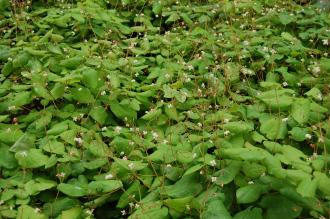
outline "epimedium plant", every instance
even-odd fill
[[[7,218],[211,218],[235,219],[252,218],[259,219],[329,218],[330,177],[328,171],[330,143],[329,111],[330,107],[329,82],[330,62],[328,57],[330,33],[330,17],[328,12],[311,3],[279,0],[209,1],[82,0],[78,1],[12,1],[0,0],[0,171],[0,218]]]

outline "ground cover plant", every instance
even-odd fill
[[[276,0],[204,1],[89,0],[73,1],[0,0],[0,218],[40,219],[45,218],[71,219],[76,218],[115,218],[146,219],[153,218],[258,219],[329,218],[330,200],[329,156],[330,144],[330,61],[328,57],[330,34],[330,17],[326,0],[320,2]]]

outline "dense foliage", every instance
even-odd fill
[[[330,34],[330,14],[316,5],[305,1],[255,0],[220,1],[124,0],[38,1],[0,0],[0,218],[60,218],[64,219],[83,218],[152,218],[259,219],[328,218],[330,206],[329,150],[330,146],[330,61],[328,57]]]

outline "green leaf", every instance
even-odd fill
[[[87,68],[89,69],[83,70],[83,79],[82,79],[85,85],[92,90],[96,89],[97,88],[99,75],[97,71],[91,68]]]
[[[55,217],[59,215],[62,212],[69,209],[79,205],[79,201],[77,199],[73,199],[66,197],[57,199],[53,202],[49,202],[45,203],[44,208],[43,206],[43,211],[47,216],[51,217]]]
[[[47,163],[49,157],[43,154],[41,149],[31,149],[29,150],[24,150],[20,151],[15,154],[15,157],[18,161],[19,165],[25,168],[37,168],[43,166]]]
[[[260,132],[265,135],[266,135],[267,138],[271,140],[278,139],[283,139],[286,137],[287,133],[287,127],[286,123],[281,120],[280,118],[276,117],[269,117],[268,119],[261,121]]]
[[[302,125],[307,122],[309,118],[310,108],[310,101],[307,99],[299,98],[294,101],[291,107],[291,116],[301,125]]]
[[[89,89],[84,87],[79,87],[81,88],[73,88],[71,91],[73,99],[74,99],[80,103],[92,103],[94,102],[94,98]]]
[[[246,209],[237,213],[233,218],[234,219],[263,219],[262,213],[262,209],[260,208],[252,208],[250,207]]]
[[[202,188],[202,186],[199,181],[198,178],[198,174],[189,174],[191,175],[186,175],[184,176],[174,184],[172,185],[164,186],[163,191],[163,193],[169,196],[174,198],[178,198],[190,196],[194,196],[201,192]]]
[[[58,190],[63,193],[71,197],[80,197],[84,196],[88,194],[87,188],[84,186],[70,184],[60,183],[57,187]]]
[[[299,184],[297,188],[297,192],[301,194],[304,197],[315,197],[315,194],[318,184],[317,178],[312,180],[308,178],[307,178],[303,180],[299,183]]]
[[[204,212],[202,213],[201,218],[204,219],[232,219],[232,218],[228,211],[225,207],[221,198],[219,197],[212,197],[211,199],[210,197],[206,203],[206,208]]]
[[[252,122],[248,122],[239,121],[235,122],[230,122],[226,124],[223,126],[225,130],[229,130],[230,132],[237,133],[246,133],[252,131],[254,128],[254,126]]]
[[[300,215],[302,208],[298,205],[286,198],[282,196],[278,195],[269,195],[264,197],[260,203],[262,207],[266,208],[266,213],[264,218],[267,219],[279,219],[277,218],[286,219],[292,219],[296,218]]]
[[[30,149],[36,146],[34,144],[35,139],[34,137],[26,133],[25,133],[12,145],[9,150],[12,152],[13,152],[25,151]]]
[[[17,162],[15,158],[13,153],[11,153],[9,147],[5,145],[0,143],[0,168],[3,167],[8,169],[12,169],[16,167],[17,166]]]
[[[195,165],[186,170],[186,171],[183,176],[191,174],[197,172],[195,171],[199,171],[202,167],[206,166],[203,164],[199,164]]]
[[[90,112],[91,117],[97,122],[101,124],[102,126],[106,121],[106,120],[108,117],[108,115],[105,109],[101,106],[96,106],[98,107],[93,108]]]
[[[241,164],[243,164],[239,161],[231,161],[228,166],[218,171],[213,175],[218,176],[216,183],[216,184],[221,186],[229,183],[233,181],[235,177],[238,173],[241,168]]]
[[[256,184],[253,184],[242,187],[240,187],[236,192],[237,202],[243,204],[245,204],[257,201],[262,193],[266,192],[267,190],[267,186]]]
[[[188,196],[188,197],[179,198],[175,199],[168,199],[164,200],[164,204],[171,209],[173,209],[178,212],[185,212],[187,209],[187,205],[191,202],[193,198],[192,196]]]
[[[168,208],[164,207],[161,207],[161,204],[158,202],[149,202],[144,204],[136,210],[133,214],[128,217],[128,219],[149,219],[153,218],[162,219],[168,219]]]
[[[60,219],[76,219],[81,218],[82,210],[82,208],[80,207],[76,207],[74,208],[73,208],[63,211],[59,217],[57,218]]]
[[[46,215],[40,213],[33,208],[27,205],[23,205],[18,208],[17,218],[24,219],[47,219]]]
[[[113,192],[123,187],[123,185],[121,181],[117,180],[105,180],[101,181],[93,181],[88,184],[89,193],[95,194],[102,193],[106,193]]]

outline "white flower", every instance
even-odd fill
[[[74,140],[76,142],[79,144],[82,144],[83,142],[83,140],[79,137],[75,137]]]
[[[230,133],[230,131],[229,130],[225,130],[224,132],[224,136],[228,136]]]
[[[200,127],[202,127],[202,123],[199,122],[197,125]]]
[[[135,205],[135,208],[139,208],[140,206],[137,202]]]
[[[141,132],[144,134],[142,135],[147,135],[149,133],[146,131]]]
[[[10,110],[15,110],[16,108],[16,106],[12,105],[14,106],[10,106],[9,105],[8,110],[12,111]]]
[[[167,164],[166,167],[167,168],[171,168],[172,167],[171,164]]]
[[[42,210],[39,208],[35,208],[34,211],[36,213],[38,213]]]
[[[323,44],[324,45],[329,45],[329,40],[328,39],[324,39],[322,40]]]
[[[113,175],[111,174],[107,174],[105,177],[106,180],[112,179],[113,177]]]
[[[193,70],[195,68],[191,65],[186,66],[188,67],[188,70]]]
[[[126,211],[124,210],[122,210],[121,213],[122,215],[126,215]]]
[[[319,143],[324,143],[324,138],[320,137],[318,140]]]
[[[121,159],[123,160],[127,160],[127,157],[125,156]]]
[[[307,139],[311,139],[313,137],[309,134],[306,134],[305,137]]]
[[[218,181],[217,180],[217,177],[211,177],[211,181],[214,182]]]
[[[253,181],[249,181],[248,184],[250,185],[255,183]]]
[[[121,157],[122,156],[125,154],[122,150],[120,153]]]
[[[106,91],[103,91],[100,93],[101,95],[102,96],[106,95]]]
[[[168,74],[165,74],[165,78],[169,79],[171,77],[170,74],[166,73]]]
[[[210,163],[210,165],[214,167],[215,165],[216,167],[216,161],[215,160],[211,160]]]
[[[286,116],[286,118],[284,118],[283,117],[282,122],[287,122],[289,120]]]
[[[283,87],[287,87],[288,85],[288,83],[286,81],[282,83]]]
[[[168,104],[168,106],[166,107],[171,108],[174,106],[171,104],[172,103]]]
[[[130,202],[129,205],[132,209],[134,207],[134,203]]]
[[[248,46],[249,45],[249,41],[245,40],[244,42],[243,40],[243,45]]]
[[[313,67],[312,71],[314,74],[318,74],[321,70],[319,66],[314,66],[316,67]]]
[[[134,165],[135,164],[131,163],[129,164],[128,165],[129,169],[132,170],[134,169]]]
[[[230,119],[226,118],[224,119],[224,123],[228,123]]]
[[[21,151],[20,154],[22,157],[27,157],[28,154],[27,151]]]
[[[115,131],[118,135],[122,129],[122,127],[118,126],[115,127]]]
[[[168,140],[164,139],[163,142],[165,144],[169,143],[168,142]]]
[[[153,139],[157,139],[159,136],[157,132],[152,132]]]
[[[90,217],[93,213],[94,209],[88,209],[87,211],[86,209],[86,214],[90,215]]]
[[[64,178],[66,174],[63,172],[56,174],[56,177],[60,178]]]

